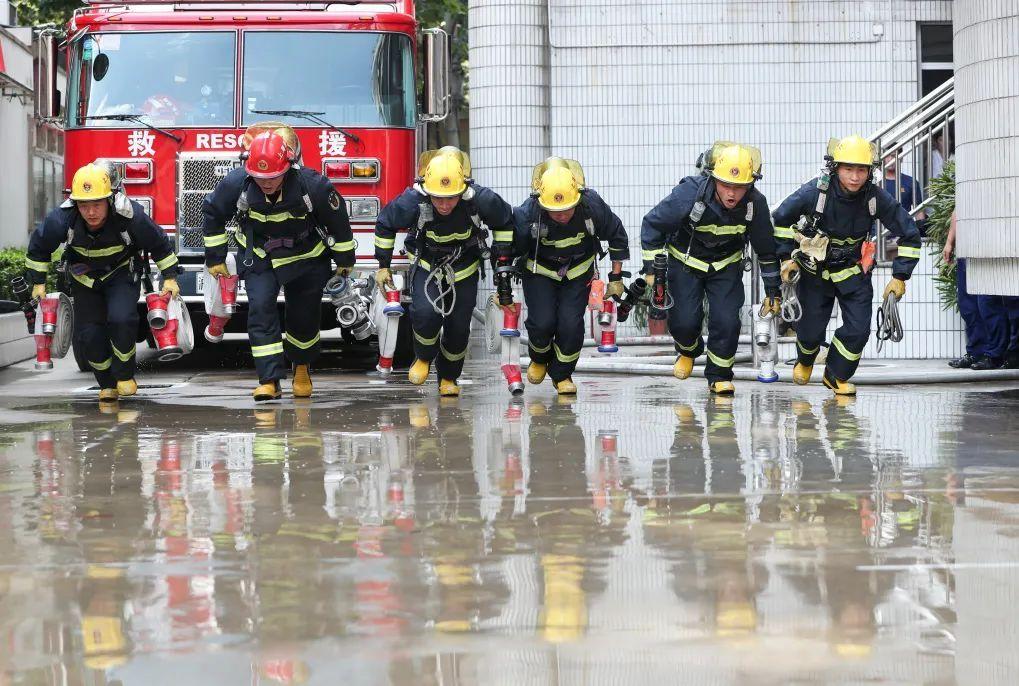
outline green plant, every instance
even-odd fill
[[[14,277],[25,274],[25,250],[20,248],[0,249],[0,299],[11,300],[16,299],[11,287],[11,281]],[[55,270],[51,269],[47,279],[48,289],[52,291],[56,291],[55,278]]]
[[[957,278],[956,260],[946,264],[942,256],[950,227],[952,215],[955,209],[955,165],[953,160],[945,165],[943,173],[931,180],[929,192],[932,199],[928,213],[928,226],[927,235],[930,240],[931,253],[936,259],[937,273],[934,280],[944,309],[958,309],[956,284]]]

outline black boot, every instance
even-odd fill
[[[992,370],[999,369],[1002,367],[1002,363],[1001,359],[985,356],[970,365],[972,370]]]
[[[979,359],[967,353],[962,356],[962,357],[954,359],[948,362],[949,366],[954,368],[961,369],[972,367],[974,363]]]

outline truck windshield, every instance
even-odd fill
[[[266,119],[253,110],[299,110],[317,112],[325,120],[337,126],[374,126],[415,127],[415,89],[412,51],[409,38],[400,34],[363,32],[264,32],[246,31],[244,39],[243,98],[244,126]],[[281,121],[298,126],[308,126],[307,120],[283,116]]]
[[[87,118],[129,114],[140,114],[146,122],[158,126],[232,126],[234,118],[235,71],[234,67],[236,34],[231,32],[92,33],[81,40],[76,50],[76,69],[72,70],[69,112],[73,126],[123,127],[122,121]]]

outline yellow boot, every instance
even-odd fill
[[[408,379],[412,384],[419,385],[423,385],[428,377],[430,369],[430,362],[417,359],[413,364],[408,373]]]
[[[308,398],[312,396],[313,388],[308,365],[302,364],[295,367],[292,385],[292,393],[295,398]]]
[[[100,390],[99,395],[99,403],[110,403],[117,402],[119,398],[118,390],[114,388],[105,388]]]
[[[117,382],[117,391],[119,396],[123,397],[136,395],[137,390],[137,382],[133,379],[126,380]]]
[[[456,397],[460,395],[460,388],[454,380],[440,379],[439,388],[439,394],[443,397]]]
[[[721,395],[733,395],[735,390],[734,385],[731,381],[717,381],[709,384],[709,390],[712,394]]]
[[[833,376],[826,370],[823,378],[823,382],[826,387],[832,390],[836,396],[856,396],[856,389],[855,385],[847,381],[843,381],[838,379]]]
[[[683,355],[680,355],[677,360],[674,366],[673,373],[676,378],[682,380],[688,379],[691,374],[694,362],[694,358]]]
[[[527,379],[529,384],[536,385],[540,385],[546,377],[547,371],[547,364],[531,361],[527,369]]]
[[[576,395],[577,391],[577,388],[574,382],[569,377],[554,384],[556,390],[559,395]]]
[[[800,362],[797,362],[794,367],[792,377],[795,384],[802,385],[806,385],[809,383],[812,373],[813,365],[808,366]]]
[[[278,380],[272,382],[261,384],[253,391],[253,399],[257,402],[279,399],[282,394]]]

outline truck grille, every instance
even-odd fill
[[[237,155],[229,155],[193,153],[186,153],[181,155],[178,161],[178,186],[180,195],[178,201],[178,250],[183,253],[200,253],[204,251],[202,232],[203,217],[202,212],[202,201],[231,170],[241,165]],[[237,225],[232,218],[227,225],[228,243],[231,249],[237,247],[234,235]]]

